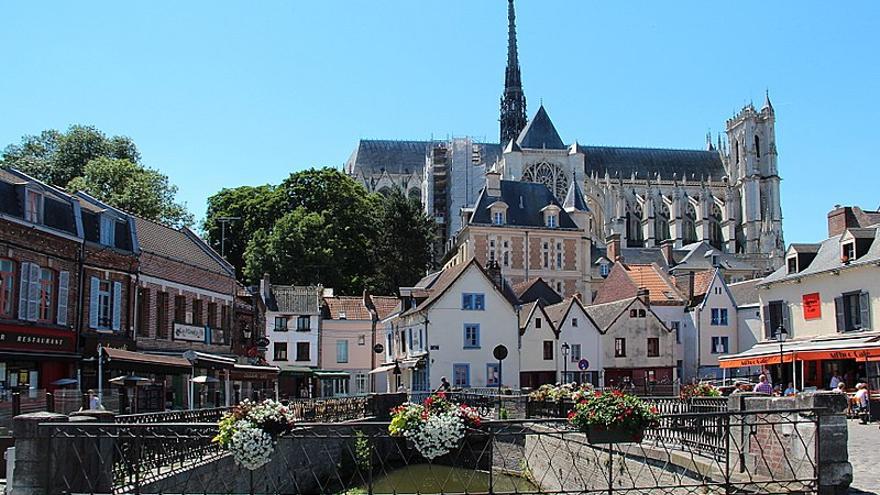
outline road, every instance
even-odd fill
[[[850,491],[851,495],[862,494],[880,495],[880,429],[877,422],[867,425],[862,425],[850,419],[848,433],[849,462],[853,465],[854,478]]]

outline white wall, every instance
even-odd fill
[[[556,335],[544,311],[536,306],[521,338],[521,347],[520,351],[521,367],[520,371],[525,372],[548,371],[557,371],[557,360],[561,358],[561,341],[557,340]],[[544,341],[552,341],[554,345],[554,354],[552,360],[545,360],[543,352]],[[535,328],[536,318],[541,319],[541,328]]]
[[[578,343],[581,347],[581,358],[589,361],[589,368],[585,370],[579,370],[577,361],[572,361],[569,355],[568,371],[589,371],[598,372],[601,377],[604,368],[601,335],[598,329],[583,311],[579,305],[574,303],[563,321],[557,322],[559,331],[559,342],[567,342],[571,345]],[[562,374],[564,367],[561,361],[564,357],[560,355],[560,363],[557,374],[558,381],[562,381]],[[571,322],[576,317],[578,326],[574,327]]]
[[[695,320],[698,324],[700,376],[720,374],[718,358],[725,354],[712,354],[712,337],[728,337],[728,354],[735,354],[739,352],[737,311],[735,304],[725,287],[722,278],[715,276],[709,288],[702,304],[693,310]],[[727,325],[711,325],[711,314],[713,309],[727,309]]]
[[[317,367],[320,351],[318,347],[319,315],[310,315],[310,330],[306,332],[296,330],[298,314],[275,312],[267,310],[265,320],[266,327],[265,334],[270,343],[265,356],[270,365],[278,366],[282,368],[292,366],[302,366]],[[286,342],[288,358],[286,361],[275,361],[274,356],[274,347],[275,342]],[[308,342],[310,349],[310,359],[306,361],[297,361],[296,349],[299,342]],[[278,315],[288,317],[288,331],[275,331],[275,319]]]

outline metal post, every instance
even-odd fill
[[[190,410],[194,410],[195,408],[194,404],[195,400],[195,395],[194,384],[195,370],[193,364],[191,367],[191,375],[189,387],[189,405]]]
[[[98,371],[98,385],[98,403],[103,405],[103,347],[101,343],[98,343],[97,347]]]
[[[501,410],[503,409],[502,392],[502,360],[498,360],[498,405],[499,409],[498,410],[499,420],[501,415]]]

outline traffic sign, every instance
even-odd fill
[[[587,371],[589,367],[589,363],[587,359],[580,359],[578,363],[578,368],[582,371]]]
[[[493,355],[497,360],[501,361],[505,359],[508,355],[508,349],[503,345],[499,344],[499,345],[495,347],[493,351]]]

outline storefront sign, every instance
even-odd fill
[[[821,302],[819,293],[811,293],[802,295],[802,302],[804,319],[806,320],[821,319]]]
[[[779,364],[781,360],[785,363],[792,362],[792,354],[787,354],[781,359],[779,354],[774,355],[762,356],[753,358],[725,359],[719,360],[719,366],[722,368],[732,368],[756,366],[764,366],[774,364]],[[800,354],[798,354],[798,358],[800,359]]]
[[[22,351],[63,352],[76,352],[75,333],[71,331],[36,327],[29,327],[14,325],[0,325],[0,349]]]
[[[206,342],[206,327],[202,326],[191,325],[178,323],[174,323],[173,338],[175,340],[179,340],[197,342]]]

